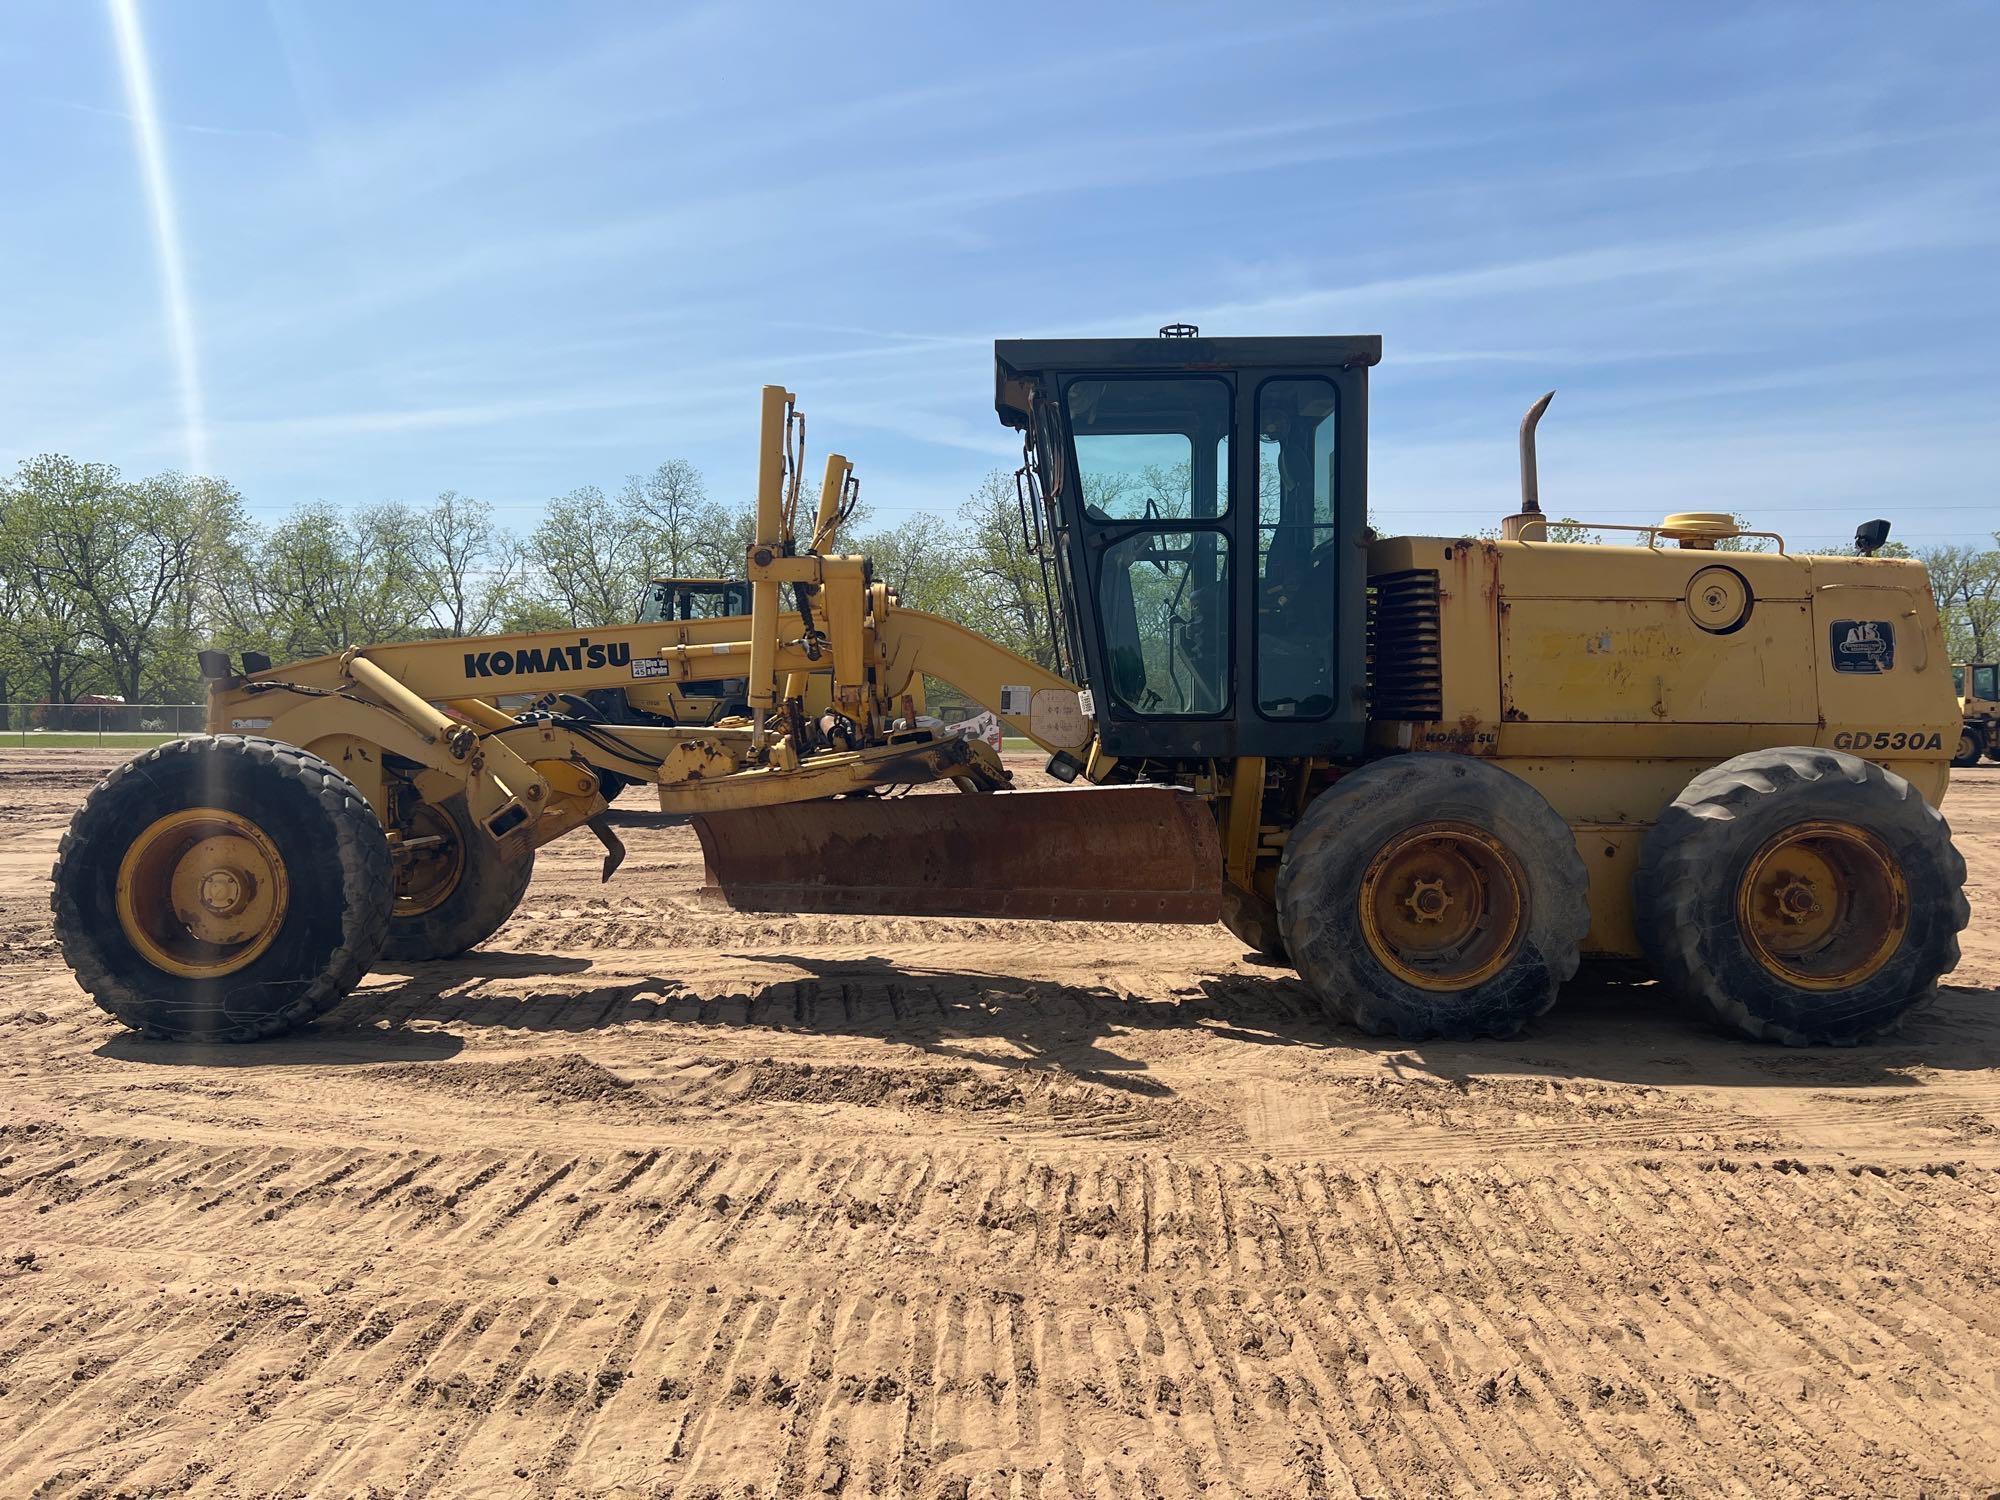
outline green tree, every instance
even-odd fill
[[[2000,533],[1995,533],[1996,548],[1950,545],[1919,549],[1915,555],[1925,565],[1946,635],[1948,648],[1954,661],[1992,661],[2000,643]]]
[[[419,557],[419,519],[406,507],[395,503],[369,507],[347,515],[323,501],[300,507],[253,546],[236,550],[230,588],[225,586],[221,601],[225,626],[235,643],[258,646],[280,660],[335,653],[354,645],[409,639],[430,624],[428,588]]]
[[[919,512],[897,526],[855,540],[855,550],[873,559],[875,579],[889,583],[904,606],[961,619],[969,594],[965,549],[953,528],[939,516]]]
[[[632,620],[656,557],[642,530],[633,527],[621,504],[614,503],[594,486],[585,486],[553,501],[528,542],[537,565],[538,583],[533,596],[542,609],[541,618],[553,618],[578,629]]]
[[[954,607],[955,619],[1052,670],[1057,665],[1049,608],[1052,577],[1045,578],[1042,561],[1031,551],[1013,475],[999,468],[988,473],[959,510],[964,596]]]
[[[101,466],[73,466],[85,472],[71,476],[67,459],[46,455],[22,462],[13,478],[0,483],[0,595],[4,596],[9,626],[0,642],[16,692],[48,702],[66,702],[93,685],[99,669],[89,637],[87,611],[62,578],[40,565],[40,524],[48,508],[59,503],[60,489],[51,494],[50,480],[95,490],[115,481],[117,471]]]
[[[701,471],[684,459],[667,459],[648,474],[629,476],[618,498],[629,525],[642,526],[647,534],[640,548],[648,557],[648,566],[658,575],[683,577],[704,576],[715,563],[718,539],[729,531],[729,518],[723,507],[709,498]],[[722,576],[732,576],[742,570],[741,553]]]
[[[756,532],[754,505],[747,504],[733,509],[718,505],[704,515],[702,527],[683,576],[709,577],[729,579],[740,578],[745,574],[747,556]]]
[[[15,559],[37,597],[32,627],[54,667],[60,640],[77,632],[92,645],[114,692],[136,703],[153,691],[187,692],[193,680],[191,636],[198,619],[196,597],[217,540],[242,523],[240,496],[220,481],[167,474],[128,484],[114,468],[47,454],[22,464],[9,507]],[[51,692],[71,690],[58,669],[50,671]]]

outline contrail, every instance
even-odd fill
[[[168,170],[150,67],[135,0],[108,0],[127,102],[151,214],[162,295],[176,369],[189,472],[199,475],[207,473],[209,456],[198,355],[172,186]]]

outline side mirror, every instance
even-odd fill
[[[1854,540],[1856,551],[1863,556],[1872,556],[1887,543],[1892,525],[1888,520],[1878,518],[1864,522],[1857,528]]]

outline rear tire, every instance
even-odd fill
[[[1964,865],[1943,818],[1906,780],[1871,762],[1827,748],[1783,747],[1742,754],[1697,776],[1663,813],[1643,844],[1633,895],[1639,934],[1656,974],[1666,990],[1746,1035],[1793,1045],[1853,1045],[1879,1036],[1934,998],[1938,979],[1959,961],[1957,934],[1969,921]]]
[[[1309,805],[1287,843],[1277,883],[1277,906],[1285,946],[1299,972],[1329,1010],[1365,1031],[1407,1039],[1510,1037],[1554,1004],[1561,984],[1577,971],[1580,942],[1589,926],[1588,876],[1569,827],[1538,793],[1518,778],[1475,758],[1429,752],[1391,756],[1343,777]]]
[[[1979,724],[1964,724],[1961,729],[1956,752],[1951,760],[1952,767],[1963,768],[1975,766],[1983,754],[1989,753],[1985,732]],[[2000,754],[1996,754],[1996,759],[2000,759]]]
[[[440,804],[426,804],[426,811],[437,815],[427,820],[424,828],[446,828],[458,843],[449,856],[456,871],[443,882],[444,889],[418,893],[418,899],[430,903],[413,911],[412,887],[423,868],[406,864],[397,874],[395,906],[381,954],[393,961],[422,961],[455,957],[482,943],[505,924],[521,901],[533,877],[534,857],[531,851],[513,862],[503,860],[493,840],[475,828],[462,794]]]
[[[333,766],[295,746],[259,737],[201,736],[171,741],[117,768],[89,794],[62,840],[52,874],[54,926],[66,961],[96,1003],[130,1028],[163,1038],[242,1041],[277,1035],[321,1016],[349,993],[375,962],[387,932],[392,889],[388,846],[379,819],[359,790]]]

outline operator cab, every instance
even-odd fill
[[[1179,324],[1158,339],[997,341],[996,406],[1003,423],[1023,432],[1030,478],[1024,519],[1057,606],[1057,667],[1090,686],[1103,748],[1120,759],[1359,754],[1366,721],[1366,375],[1380,357],[1379,337],[1203,338]]]
[[[655,623],[728,617],[750,614],[750,586],[745,580],[655,578],[648,584],[638,615],[638,623]]]

